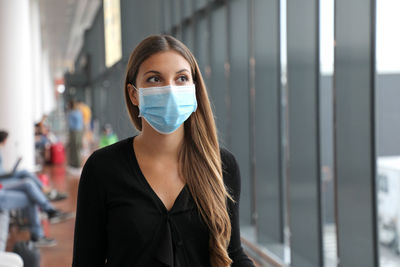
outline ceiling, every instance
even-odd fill
[[[53,78],[61,78],[66,70],[73,70],[73,64],[83,44],[83,36],[86,29],[90,28],[94,18],[102,2],[101,0],[38,0],[40,16],[42,41],[42,46],[43,50],[48,52],[51,71]]]

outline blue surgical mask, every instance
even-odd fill
[[[197,109],[197,104],[194,84],[190,85],[184,86],[175,86],[171,85],[160,87],[139,88],[139,111],[140,109],[139,117],[143,117],[157,132],[164,134],[168,134],[173,132],[188,119],[191,114]]]

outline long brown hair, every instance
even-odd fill
[[[173,50],[177,52],[187,60],[191,67],[191,71],[196,88],[197,109],[184,124],[184,141],[179,153],[179,164],[180,172],[185,179],[191,194],[203,219],[210,230],[209,243],[210,260],[213,267],[229,266],[232,262],[228,255],[227,249],[231,234],[231,224],[227,209],[227,200],[231,198],[226,189],[223,181],[220,151],[215,123],[206,88],[196,60],[188,48],[178,40],[168,35],[152,35],[143,40],[134,50],[130,56],[127,68],[124,89],[126,106],[131,119],[136,128],[140,131],[142,130],[142,120],[138,117],[139,108],[130,101],[128,84],[136,85],[136,77],[141,63],[152,55],[162,51]]]

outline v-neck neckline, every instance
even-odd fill
[[[163,210],[165,212],[168,214],[172,213],[176,207],[176,206],[179,202],[181,196],[186,189],[187,185],[186,182],[175,199],[173,204],[169,211],[164,203],[152,187],[144,175],[139,164],[136,154],[134,146],[134,140],[136,136],[132,136],[134,137],[131,137],[129,142],[128,142],[130,147],[131,157],[134,163],[137,167],[138,172],[139,176],[152,196]]]

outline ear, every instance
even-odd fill
[[[127,86],[130,99],[133,105],[138,106],[139,104],[138,95],[137,90],[131,85],[133,84],[128,84]]]

